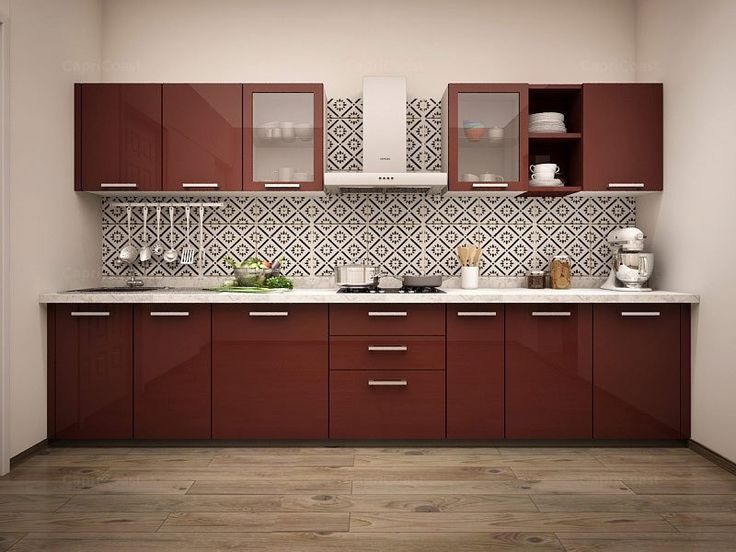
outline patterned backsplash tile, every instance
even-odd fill
[[[227,255],[240,260],[252,255],[273,259],[283,256],[286,275],[296,276],[327,276],[335,265],[350,262],[367,262],[380,265],[393,274],[457,274],[459,270],[454,251],[461,243],[479,243],[483,249],[481,273],[487,276],[521,276],[530,270],[545,268],[552,256],[564,251],[571,257],[574,274],[580,276],[602,276],[606,273],[611,253],[605,238],[612,229],[636,224],[636,204],[634,198],[620,197],[515,198],[461,195],[429,196],[409,194],[350,194],[338,196],[262,196],[174,198],[170,197],[144,198],[152,204],[187,201],[222,202],[223,208],[206,208],[203,223],[204,267],[201,272],[194,266],[169,265],[156,259],[140,269],[143,274],[153,276],[224,276],[230,273],[224,262]],[[123,201],[141,201],[141,198],[108,198],[103,200],[103,273],[108,276],[123,275],[125,268],[114,265],[118,252],[127,241],[126,210],[112,204]],[[176,209],[172,244],[179,249],[186,245],[184,211]],[[142,208],[134,208],[132,229],[133,243],[140,247],[144,242]],[[163,208],[161,238],[166,248],[170,245],[168,209]],[[193,209],[191,240],[195,248],[199,243],[197,209]],[[155,211],[152,207],[149,214],[149,241],[155,240]]]
[[[223,261],[228,255],[239,260],[255,255],[272,260],[283,256],[285,273],[291,276],[328,276],[335,265],[351,262],[366,262],[379,265],[392,274],[458,274],[459,268],[454,251],[462,243],[478,243],[482,246],[481,274],[485,276],[523,276],[530,270],[546,268],[551,257],[563,251],[570,256],[576,276],[606,276],[611,254],[606,238],[612,229],[636,224],[636,203],[632,197],[574,196],[563,198],[521,198],[469,195],[426,196],[417,194],[351,194],[338,196],[262,196],[174,198],[144,198],[152,204],[178,202],[223,202],[223,208],[206,209],[203,221],[204,267],[200,270],[195,266],[168,265],[158,258],[136,269],[146,276],[224,276],[231,273]],[[336,98],[327,101],[327,171],[362,170],[362,100],[358,98]],[[441,170],[441,104],[435,99],[413,99],[407,102],[407,171]],[[126,211],[112,203],[143,200],[139,198],[109,198],[103,200],[103,276],[121,276],[126,268],[115,263],[119,250],[127,242]],[[164,209],[161,240],[179,249],[186,245],[184,210],[176,209],[173,237],[169,239],[168,209]],[[133,241],[139,248],[144,242],[142,208],[135,208],[132,227]],[[197,209],[193,209],[192,242],[195,248],[199,243]],[[149,215],[149,242],[155,239],[154,209]]]

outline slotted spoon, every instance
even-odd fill
[[[190,206],[186,205],[185,210],[186,238],[186,245],[182,250],[180,256],[180,265],[189,265],[194,264],[196,256],[196,250],[192,247],[191,240],[191,211]]]

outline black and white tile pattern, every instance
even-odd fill
[[[339,196],[254,196],[207,198],[147,198],[152,202],[193,201],[222,201],[223,208],[205,210],[204,223],[205,262],[202,276],[223,276],[230,273],[223,260],[229,255],[239,260],[255,254],[270,259],[284,256],[285,274],[293,276],[328,276],[335,265],[350,262],[368,262],[382,266],[389,272],[399,275],[408,273],[455,274],[459,272],[454,250],[461,243],[479,243],[483,249],[481,272],[487,276],[522,276],[530,270],[546,268],[552,256],[564,251],[571,257],[575,276],[602,276],[606,274],[611,252],[605,239],[612,229],[636,224],[636,206],[634,198],[620,197],[517,198],[474,196],[428,196],[408,194],[350,194]],[[121,275],[125,269],[114,264],[117,253],[127,240],[124,208],[111,206],[125,197],[103,200],[103,263],[105,276]],[[154,261],[141,269],[144,274],[154,276],[191,276],[199,274],[197,268]],[[173,245],[180,249],[185,243],[183,210],[176,209]],[[136,207],[133,214],[133,242],[140,247],[143,242],[142,209]],[[164,207],[162,237],[165,247],[169,246],[168,210]],[[155,240],[154,209],[149,216],[150,241]],[[197,210],[193,209],[193,228],[197,228]],[[196,247],[198,235],[192,235]]]

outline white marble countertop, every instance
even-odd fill
[[[566,290],[534,290],[523,288],[486,288],[474,290],[455,289],[444,289],[445,293],[427,294],[374,293],[364,294],[336,293],[336,288],[315,289],[311,288],[301,288],[279,293],[250,293],[218,292],[188,288],[166,288],[152,291],[128,292],[56,292],[40,294],[39,302],[43,304],[56,303],[253,303],[447,303],[664,303],[699,303],[699,296],[695,294],[663,291],[643,292],[626,292],[608,291],[595,288],[578,288]]]

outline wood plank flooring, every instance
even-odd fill
[[[334,447],[294,448],[49,448],[23,462],[0,480],[0,552],[230,551],[235,550],[279,551],[424,552],[536,551],[599,552],[644,551],[736,551],[736,478],[686,448],[356,448]]]

